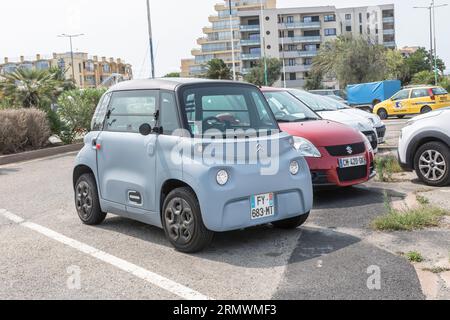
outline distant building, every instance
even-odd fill
[[[99,59],[98,56],[90,56],[86,53],[75,52],[74,55],[74,72],[76,85],[81,88],[92,88],[108,82],[112,78],[116,78],[120,76],[123,80],[133,79],[132,66],[119,59],[109,58],[103,57]],[[39,54],[31,58],[20,57],[17,61],[13,61],[8,58],[4,58],[4,63],[0,65],[0,75],[2,75],[13,72],[19,68],[26,69],[33,69],[46,70],[52,67],[57,67],[66,71],[65,75],[68,80],[72,78],[72,61],[70,53],[55,53],[50,57],[46,57]]]
[[[400,53],[405,57],[409,57],[410,56],[419,50],[421,48],[418,46],[414,46],[410,47],[406,46],[400,49],[399,48]]]
[[[284,59],[286,70],[287,86],[302,89],[311,69],[312,61],[322,44],[341,35],[363,36],[378,44],[383,45],[388,48],[396,48],[395,19],[395,5],[383,5],[368,7],[338,8],[334,6],[285,8],[276,8],[276,0],[236,1],[232,2],[232,16],[235,47],[236,66],[239,73],[245,75],[264,56],[274,58]],[[203,29],[206,36],[196,41],[202,48],[191,51],[195,59],[185,59],[182,63],[182,74],[189,76],[197,76],[205,73],[205,63],[214,58],[222,59],[231,69],[232,65],[231,37],[228,1],[223,4],[216,5],[217,16],[212,16],[208,18],[212,25]],[[336,86],[335,82],[331,81],[327,86]]]

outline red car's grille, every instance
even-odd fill
[[[360,154],[364,153],[366,151],[365,144],[363,143],[358,143],[356,144],[351,144],[338,146],[334,146],[326,147],[326,149],[331,156],[348,156]],[[349,151],[351,148],[351,154]]]

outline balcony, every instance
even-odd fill
[[[280,57],[283,58],[309,58],[317,56],[318,52],[319,51],[303,51],[299,50],[301,51],[284,51],[280,52]]]
[[[395,34],[395,30],[393,29],[385,29],[384,31],[383,29],[383,34],[386,35],[393,35]]]
[[[307,65],[299,64],[298,65],[288,66],[285,67],[285,71],[289,73],[302,72],[307,72],[311,70],[312,66],[311,65]]]
[[[321,27],[321,22],[319,21],[315,22],[307,22],[287,23],[280,23],[279,25],[279,29],[283,30],[284,29],[320,29]]]
[[[394,41],[386,41],[382,44],[386,47],[390,47],[388,48],[396,47],[396,42]]]
[[[240,31],[243,32],[253,32],[260,31],[260,25],[241,25],[240,27]]]
[[[382,20],[383,23],[393,23],[395,22],[395,18],[393,17],[384,17]]]
[[[259,60],[261,58],[261,54],[260,53],[252,54],[247,54],[243,53],[242,55],[241,53],[241,60]]]
[[[241,39],[240,42],[241,46],[260,46],[261,44],[261,40],[259,39]]]
[[[305,80],[303,79],[299,79],[295,80],[286,80],[286,84],[287,88],[291,88],[300,89],[304,88],[305,84]]]
[[[299,36],[295,37],[287,37],[280,39],[280,43],[288,44],[299,43],[319,43],[323,40],[321,40],[321,36]]]

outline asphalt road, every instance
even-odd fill
[[[387,129],[386,136],[386,142],[385,146],[393,147],[397,147],[398,145],[398,141],[403,127],[406,126],[407,122],[412,117],[407,117],[402,119],[392,118],[383,121],[385,124]]]
[[[292,231],[280,231],[268,226],[217,235],[211,248],[200,254],[186,255],[173,251],[162,230],[136,222],[110,215],[102,226],[90,227],[81,224],[74,209],[71,177],[74,154],[59,157],[0,167],[0,299],[174,299],[194,297],[226,299],[424,299],[415,270],[406,260],[367,241],[371,232],[368,226],[372,218],[383,213],[383,191],[364,187],[320,192],[316,194],[315,208],[306,227]]]

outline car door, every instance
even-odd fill
[[[155,178],[156,154],[156,146],[157,134],[151,134],[145,137],[139,133],[139,129],[142,124],[149,124],[154,128],[159,102],[159,90],[136,90],[134,91],[120,91],[112,93],[103,130],[97,139],[97,161],[99,177],[99,188],[102,200],[125,207],[127,212],[141,214],[148,212],[155,212],[156,208]]]
[[[394,115],[399,114],[408,114],[411,108],[409,103],[410,91],[409,89],[399,91],[396,95],[394,95],[391,99],[392,104],[391,105],[392,109],[388,111],[389,113]]]
[[[408,113],[416,114],[421,113],[422,108],[425,106],[433,107],[434,101],[432,102],[430,97],[430,93],[429,89],[425,88],[419,88],[417,89],[413,89],[411,93],[410,106],[411,110],[412,111]]]

